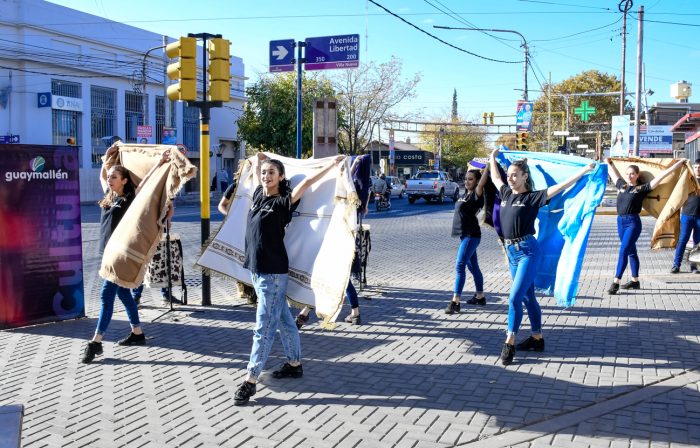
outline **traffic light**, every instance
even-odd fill
[[[488,116],[487,112],[484,112],[483,115],[483,124],[486,125],[487,123],[487,114]]]
[[[493,125],[494,123],[494,112],[490,112],[489,117],[490,124]]]
[[[192,37],[182,37],[177,41],[166,46],[166,55],[170,58],[179,58],[179,60],[168,65],[167,70],[168,77],[172,80],[180,81],[167,87],[167,97],[173,101],[195,101],[197,93],[196,84],[197,71],[196,62],[196,38]]]
[[[222,38],[213,38],[208,41],[208,52],[209,58],[208,75],[209,79],[208,92],[208,100],[226,102],[230,101],[230,42]]]
[[[517,138],[516,149],[524,151],[526,151],[528,147],[528,133],[526,132],[518,132],[517,134]]]

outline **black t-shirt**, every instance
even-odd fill
[[[478,211],[483,207],[484,201],[483,196],[478,196],[476,191],[470,192],[467,191],[456,203],[453,219],[452,236],[467,237],[481,237],[480,227],[477,218]]]
[[[535,229],[534,225],[538,214],[539,208],[546,204],[548,199],[546,190],[531,191],[518,194],[513,193],[510,187],[503,185],[500,190],[501,199],[500,210],[500,223],[503,236],[506,239],[513,239],[535,234]]]
[[[119,196],[115,198],[107,209],[101,207],[100,232],[100,242],[99,251],[102,252],[106,245],[114,230],[120,222],[126,211],[133,201],[134,195],[132,193],[123,196]]]
[[[651,187],[649,183],[635,186],[630,186],[622,179],[617,179],[616,186],[618,191],[617,200],[617,215],[640,214],[642,207],[642,203],[651,190]]]
[[[693,193],[688,198],[682,209],[681,213],[685,215],[700,217],[700,195]],[[700,179],[698,179],[699,184],[700,183]]]
[[[267,196],[263,195],[263,186],[258,186],[253,195],[253,203],[248,215],[245,242],[245,258],[244,267],[255,273],[274,274],[283,274],[288,273],[289,267],[287,252],[284,243],[285,227],[291,220],[298,203],[291,204],[291,194]]]

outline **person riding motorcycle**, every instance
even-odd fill
[[[383,172],[377,180],[374,185],[374,192],[383,195],[387,204],[390,204],[390,200],[391,188],[386,180],[386,176]]]

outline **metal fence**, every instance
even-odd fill
[[[75,145],[81,145],[81,122],[82,112],[76,111],[52,109],[52,143],[56,145],[66,145],[69,138],[74,140]],[[82,98],[81,84],[67,81],[52,79],[51,84],[51,91],[52,95],[62,96],[76,98]],[[79,151],[79,158],[82,158]],[[78,163],[82,163],[81,159]]]
[[[146,109],[144,112],[144,107],[143,94],[131,91],[125,91],[125,133],[126,133],[124,141],[127,143],[138,143],[137,131],[137,127],[144,124],[144,119],[145,113],[147,113],[148,96],[146,93]]]
[[[116,89],[95,86],[91,86],[91,143],[92,167],[98,167],[101,163],[101,156],[105,153],[106,147],[102,137],[110,137],[116,135],[117,125],[117,93]]]

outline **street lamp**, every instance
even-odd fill
[[[524,36],[519,32],[514,30],[502,29],[486,29],[482,28],[462,27],[451,27],[434,25],[433,27],[435,28],[453,30],[467,30],[482,31],[493,32],[508,33],[517,34],[522,40],[522,45],[520,46],[524,48],[524,82],[523,99],[526,100],[528,99],[528,84],[527,80],[528,64],[528,49],[527,42]]]

